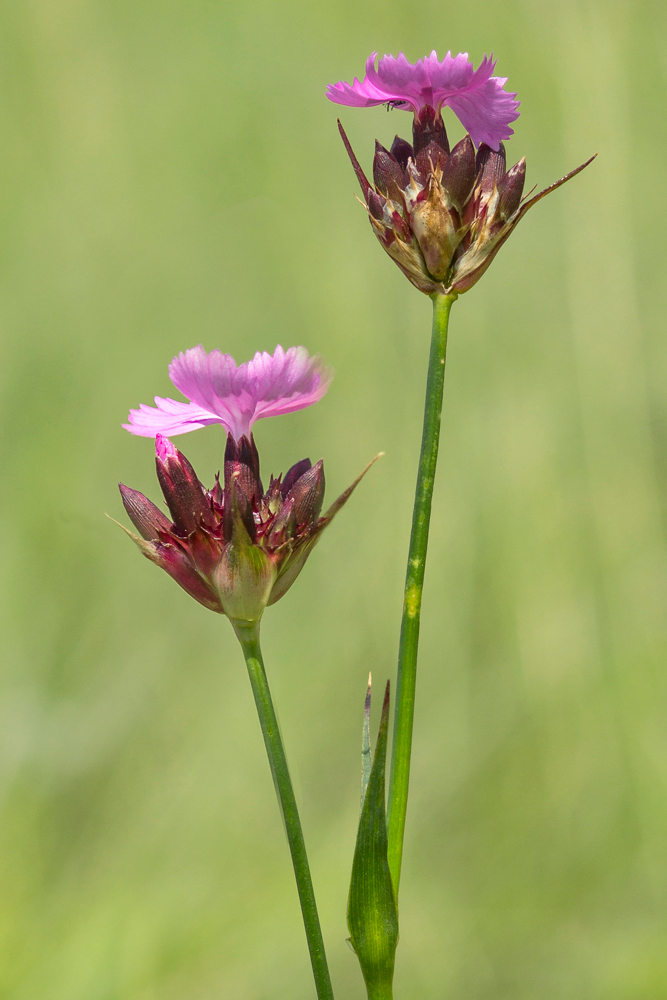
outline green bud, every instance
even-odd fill
[[[398,918],[396,902],[387,858],[388,844],[385,807],[385,768],[389,707],[389,681],[386,689],[375,753],[362,804],[352,871],[348,905],[348,923],[351,943],[358,958],[366,985],[369,1000],[391,1000],[395,953],[398,941]],[[369,705],[368,696],[364,726],[366,730]]]

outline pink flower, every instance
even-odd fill
[[[150,437],[182,434],[218,422],[238,441],[245,435],[249,437],[253,423],[260,418],[289,413],[309,406],[321,399],[328,389],[333,373],[320,356],[310,357],[305,347],[291,347],[286,351],[279,345],[272,355],[257,352],[251,360],[238,366],[232,357],[217,350],[206,353],[201,345],[181,353],[169,364],[169,375],[172,382],[191,402],[186,403],[168,398],[155,397],[156,408],[144,404],[129,413],[129,423],[122,426],[133,434]]]
[[[433,108],[437,115],[444,105],[453,110],[477,146],[484,143],[497,152],[501,140],[508,139],[514,132],[508,125],[519,117],[517,94],[505,92],[504,88],[507,78],[491,76],[496,65],[493,59],[485,57],[476,72],[466,52],[453,56],[449,51],[442,61],[438,61],[437,52],[433,52],[414,64],[410,64],[402,52],[396,57],[385,55],[375,68],[376,52],[367,59],[365,79],[360,82],[356,77],[351,85],[343,81],[327,87],[327,96],[332,102],[353,107],[371,107],[386,103],[407,110],[412,108],[418,117],[424,107]]]

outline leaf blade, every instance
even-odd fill
[[[352,944],[359,960],[369,996],[391,996],[395,954],[398,938],[398,915],[387,855],[388,847],[385,800],[385,772],[388,726],[390,685],[388,681],[386,689],[375,752],[362,806],[353,863],[348,905],[348,924]]]

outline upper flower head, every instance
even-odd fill
[[[122,425],[133,434],[150,437],[182,434],[218,422],[237,440],[249,435],[254,422],[260,418],[289,413],[306,407],[323,398],[334,374],[319,355],[310,358],[305,346],[291,347],[286,351],[279,345],[273,355],[257,352],[251,360],[238,366],[232,357],[217,350],[207,353],[201,345],[181,353],[170,362],[169,375],[172,382],[191,402],[185,403],[168,398],[155,397],[156,408],[144,404],[129,413],[129,423]]]
[[[585,168],[594,157],[535,195],[523,197],[526,167],[525,157],[507,171],[504,144],[495,152],[484,143],[476,153],[469,134],[450,151],[445,130],[435,118],[433,110],[425,107],[413,132],[415,146],[397,135],[389,151],[377,141],[373,167],[374,187],[368,180],[339,121],[341,135],[363,193],[370,223],[380,243],[412,283],[426,294],[458,294],[471,288],[484,273],[520,220],[533,205]]]
[[[514,134],[509,125],[519,117],[517,94],[504,91],[507,78],[491,76],[496,65],[493,59],[485,56],[477,71],[465,52],[452,57],[450,51],[441,62],[435,51],[412,65],[401,52],[397,57],[385,55],[375,68],[376,53],[372,53],[366,63],[366,76],[362,82],[355,78],[351,85],[343,81],[327,87],[327,96],[335,103],[355,107],[370,107],[386,103],[407,110],[412,109],[418,117],[424,107],[433,108],[437,115],[444,105],[453,110],[477,146],[484,142],[493,150],[499,150],[499,143]]]

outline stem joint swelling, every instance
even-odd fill
[[[388,858],[395,893],[398,897],[409,781],[421,604],[433,491],[438,451],[444,382],[448,326],[451,307],[457,296],[434,294],[433,299],[433,321],[421,447],[405,586],[405,594],[400,637],[389,798],[388,835]]]

